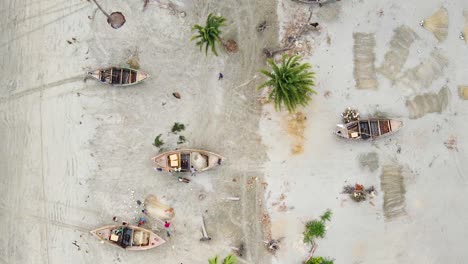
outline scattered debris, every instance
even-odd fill
[[[384,16],[384,12],[383,9],[379,9],[377,13],[377,14],[379,17],[383,17]]]
[[[81,249],[80,245],[78,245],[76,239],[72,244],[76,246],[79,252]]]
[[[244,243],[240,243],[239,247],[231,247],[232,250],[235,251],[236,254],[240,257],[242,257],[244,253],[245,249],[245,247]]]
[[[357,183],[353,186],[351,185],[347,185],[343,187],[343,189],[342,193],[347,194],[349,194],[350,198],[357,202],[365,201],[367,197],[368,194],[372,197],[376,195],[376,192],[374,186],[368,187],[370,188],[364,189],[363,185]]]
[[[181,99],[181,96],[179,92],[175,92],[171,94],[173,95],[173,96],[178,99]]]
[[[145,11],[148,4],[149,4],[149,0],[144,0],[143,11]]]
[[[158,0],[157,1],[160,8],[169,10],[171,15],[175,15],[178,14],[182,17],[185,17],[186,15],[187,14],[183,11],[179,10],[177,6],[174,3],[170,2],[166,4],[162,3]]]
[[[265,245],[270,252],[275,253],[280,247],[280,241],[283,239],[281,238],[279,239],[272,239],[268,241],[264,241]]]
[[[189,179],[182,177],[178,177],[178,181],[181,182],[188,183],[191,181]]]
[[[285,51],[291,50],[293,48],[282,48],[274,50],[269,50],[271,49],[264,48],[263,51],[264,55],[268,58],[271,58],[275,56],[275,55]]]
[[[444,142],[444,146],[445,145],[447,149],[454,150],[458,151],[457,144],[457,139],[456,137],[452,135],[453,136],[449,136],[449,138]]]
[[[258,32],[262,32],[267,28],[267,24],[266,20],[262,22],[257,26],[257,30]]]
[[[320,8],[323,4],[328,3],[337,2],[341,0],[292,0],[294,1],[306,4],[318,4]]]
[[[225,200],[234,201],[239,201],[240,199],[240,197],[226,197]]]
[[[198,198],[200,201],[205,199],[206,197],[206,195],[202,193],[200,194],[199,194]]]

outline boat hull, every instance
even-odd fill
[[[110,67],[108,68],[104,68],[98,69],[88,72],[88,76],[93,78],[102,83],[114,86],[127,86],[137,84],[150,77],[147,73],[137,70],[129,68],[119,67]]]
[[[351,122],[346,124],[341,124],[337,125],[334,133],[338,136],[344,138],[352,140],[373,140],[385,136],[390,135],[401,129],[403,122],[398,120],[388,119],[365,119]]]
[[[167,242],[151,231],[140,227],[127,225],[109,225],[90,231],[91,234],[103,242],[110,245],[132,251],[148,250],[159,246]],[[129,233],[130,237],[128,243],[123,243],[127,241],[122,238]],[[118,230],[122,230],[122,234],[118,235]],[[131,236],[129,230],[132,230]]]
[[[212,152],[203,150],[193,149],[182,149],[162,153],[152,158],[152,160],[154,163],[154,168],[159,171],[178,172],[187,172],[191,171],[191,166],[197,172],[202,172],[213,168],[221,165],[225,158],[220,155]]]

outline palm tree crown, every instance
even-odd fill
[[[271,87],[273,88],[269,96],[269,100],[273,99],[277,110],[281,110],[284,105],[289,112],[294,112],[298,105],[306,106],[311,99],[311,95],[316,93],[311,87],[315,86],[313,79],[314,79],[314,73],[310,71],[311,65],[307,63],[299,63],[300,57],[298,56],[290,56],[292,57],[283,56],[281,66],[276,64],[273,59],[269,59],[268,63],[274,71],[261,70],[261,73],[270,78],[258,88],[261,89],[267,87]]]
[[[237,263],[237,259],[234,255],[230,254],[226,256],[223,261],[222,264],[233,264]],[[209,264],[219,264],[218,260],[219,260],[218,256],[215,257],[208,260]]]
[[[192,27],[192,30],[197,30],[199,34],[192,36],[191,41],[198,39],[196,45],[200,47],[200,52],[205,45],[205,54],[207,55],[209,47],[216,56],[218,55],[216,49],[216,43],[220,44],[221,42],[220,36],[221,32],[220,27],[225,26],[226,17],[218,16],[211,14],[209,14],[206,21],[206,26],[204,27],[197,24]]]

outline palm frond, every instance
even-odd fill
[[[208,260],[209,264],[218,264],[218,256],[215,256],[215,257]]]
[[[332,215],[332,211],[329,209],[327,209],[325,213],[321,216],[320,217],[320,218],[323,222],[328,221],[330,221]]]
[[[237,258],[234,255],[230,254],[227,256],[226,256],[222,264],[235,264],[237,262]]]

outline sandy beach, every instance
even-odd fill
[[[150,1],[145,11],[141,0],[99,1],[105,10],[122,12],[128,21],[121,29],[112,29],[93,3],[84,0],[62,1],[23,1],[5,0],[0,3],[1,20],[1,64],[5,76],[0,81],[0,168],[1,214],[0,263],[133,263],[154,262],[171,264],[206,263],[209,257],[227,255],[242,244],[247,248],[238,263],[302,263],[311,249],[303,243],[304,224],[330,208],[333,213],[325,238],[319,241],[315,255],[332,257],[336,264],[391,263],[466,263],[468,256],[464,243],[468,206],[461,196],[468,190],[465,157],[468,105],[459,89],[467,85],[468,43],[458,38],[468,20],[467,1],[330,1],[321,7],[283,0],[193,1]],[[296,52],[313,65],[317,95],[296,115],[275,111],[256,88],[264,81],[258,70],[267,67],[262,50],[282,48],[297,23],[306,21],[312,11],[310,22],[319,22],[319,30],[306,33],[295,42],[290,54]],[[146,226],[168,241],[154,250],[132,252],[104,245],[89,234],[90,230],[113,223],[112,218],[135,224],[142,215],[138,202],[152,194],[176,210],[171,238],[167,238],[161,224],[150,219]],[[151,158],[159,152],[176,148],[199,148],[219,153],[227,159],[223,166],[191,177],[188,184],[179,182],[174,174],[154,171]],[[336,137],[332,132],[345,107],[356,107],[363,116],[386,116],[402,120],[405,126],[393,135],[370,142],[352,142]],[[220,14],[228,19],[222,35],[239,43],[239,53],[204,56],[190,39],[192,25],[204,22],[209,13]],[[122,88],[107,86],[85,77],[86,71],[107,66],[128,66],[129,59],[135,61],[151,78],[138,85]],[[441,41],[418,23],[442,7],[447,10],[449,20],[447,36]],[[344,185],[357,183],[376,187],[376,197],[358,204],[341,192]],[[278,251],[274,255],[266,251],[263,240],[283,237]],[[203,215],[212,241],[201,242],[200,222]],[[175,122],[183,123],[187,128],[177,135],[169,131]],[[165,143],[161,150],[151,144],[159,133]],[[187,139],[185,143],[177,144],[179,134]],[[239,197],[240,201],[229,201],[227,197]],[[174,92],[180,93],[181,99],[173,97]],[[225,77],[218,81],[219,72]]]
[[[404,3],[393,1],[341,1],[313,10],[312,21],[322,24],[321,33],[307,37],[313,44],[312,53],[306,60],[315,66],[318,94],[307,108],[301,110],[306,118],[302,135],[290,132],[291,117],[284,113],[276,113],[271,106],[265,106],[261,123],[262,136],[270,160],[265,164],[265,173],[268,184],[267,196],[274,237],[285,237],[284,246],[274,259],[274,263],[301,263],[310,249],[302,244],[302,233],[306,222],[317,217],[329,208],[334,212],[325,239],[320,240],[315,255],[333,257],[336,263],[465,263],[468,257],[462,246],[466,233],[463,226],[467,206],[462,197],[466,191],[465,138],[467,104],[457,93],[458,86],[467,82],[466,68],[468,47],[459,36],[465,22],[462,10],[468,8],[467,3],[462,1],[413,1]],[[396,134],[373,142],[350,142],[331,135],[334,125],[341,122],[340,113],[348,106],[358,108],[362,116],[383,115],[403,120],[404,128]],[[449,13],[448,37],[439,43],[433,34],[420,26],[419,22],[434,13],[443,5]],[[356,203],[341,192],[344,185],[357,183],[376,186],[377,196],[370,202]],[[283,1],[278,8],[283,31],[299,12],[308,12],[304,5]],[[398,208],[390,208],[384,204],[386,195],[401,195]],[[456,137],[457,149],[448,149],[444,143]],[[396,194],[385,188],[388,181],[400,187]],[[302,153],[294,154],[294,146],[299,143],[304,145]],[[369,79],[364,82],[359,79],[362,70]],[[366,60],[356,61],[357,56]],[[365,37],[374,41],[360,40]]]

